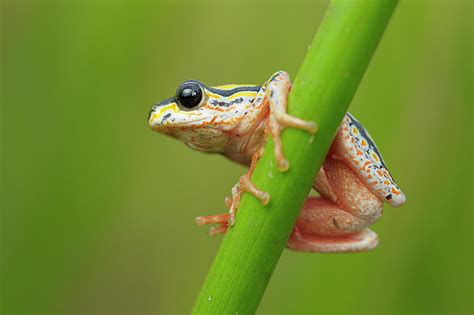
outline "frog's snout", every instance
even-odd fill
[[[155,120],[156,122],[155,116],[154,114],[156,109],[156,105],[153,105],[150,110],[148,116],[147,121],[150,128],[155,129]]]
[[[155,131],[162,131],[165,122],[170,118],[171,114],[172,113],[167,113],[165,114],[161,111],[159,109],[157,105],[153,105],[151,109],[148,116],[148,123],[149,127]]]

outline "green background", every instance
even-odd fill
[[[245,169],[218,156],[195,152],[173,139],[150,131],[145,119],[153,102],[172,96],[179,82],[195,78],[212,85],[228,83],[262,83],[275,71],[283,69],[295,76],[327,6],[326,1],[231,1],[1,1],[1,250],[2,314],[182,314],[190,311],[222,238],[207,238],[206,229],[194,226],[195,215],[224,213],[223,199]],[[384,216],[373,228],[380,236],[380,246],[371,253],[336,255],[301,254],[285,250],[258,311],[262,314],[473,314],[472,229],[472,78],[472,3],[468,1],[404,1],[400,3],[352,103],[351,111],[369,129],[391,170],[409,200],[400,210],[386,207]]]

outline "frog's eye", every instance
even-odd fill
[[[179,105],[184,109],[192,109],[200,105],[203,98],[203,93],[200,85],[195,82],[184,82],[178,89],[176,95],[176,100]]]

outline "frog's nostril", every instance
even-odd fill
[[[162,117],[161,122],[162,126],[171,116],[171,113],[168,113]]]

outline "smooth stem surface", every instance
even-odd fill
[[[271,200],[269,205],[263,206],[254,198],[248,194],[244,194],[240,208],[237,214],[235,226],[226,234],[195,305],[193,314],[251,314],[255,312],[284,248],[295,221],[330,145],[337,128],[353,97],[375,49],[396,6],[397,0],[332,0],[317,34],[297,76],[289,100],[289,113],[303,119],[316,121],[319,125],[320,129],[316,136],[311,136],[300,130],[288,129],[283,132],[284,152],[290,163],[290,170],[284,174],[277,171],[273,153],[273,144],[270,140],[252,178],[258,187],[270,193]]]

